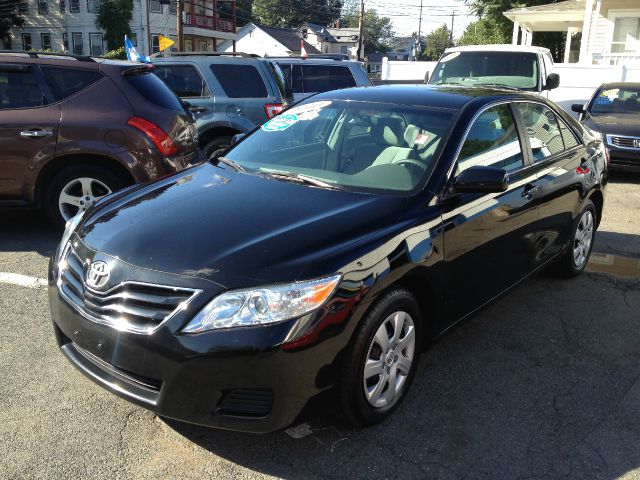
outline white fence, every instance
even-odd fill
[[[569,112],[573,103],[585,103],[591,96],[596,88],[603,83],[626,81],[631,82],[640,82],[640,65],[636,64],[632,65],[627,64],[617,65],[555,64],[553,72],[560,74],[560,87],[549,92],[549,98],[557,103]],[[381,80],[394,81],[403,81],[414,80],[418,82],[424,82],[426,75],[430,75],[437,62],[388,61],[385,57],[382,64]]]

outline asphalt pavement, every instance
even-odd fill
[[[415,382],[402,407],[385,423],[368,429],[347,428],[328,412],[286,430],[262,436],[208,429],[162,419],[103,390],[76,371],[59,353],[52,334],[44,286],[19,279],[45,278],[47,263],[58,237],[37,213],[0,211],[0,452],[0,478],[16,479],[165,478],[193,479],[320,478],[547,479],[640,479],[640,176],[617,175],[610,184],[590,272],[571,280],[559,280],[542,272],[438,342],[422,356]]]

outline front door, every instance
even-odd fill
[[[536,179],[535,173],[530,173],[524,152],[524,143],[520,137],[511,107],[507,103],[488,108],[477,118],[467,134],[456,162],[455,176],[471,166],[494,166],[503,168],[509,173],[510,185],[507,191],[501,193],[481,194],[463,194],[443,200],[444,245],[447,276],[447,317],[453,322],[467,315],[517,282],[533,270],[533,231],[538,214],[535,197]]]
[[[5,200],[27,201],[31,199],[36,173],[32,167],[54,157],[60,118],[60,108],[58,104],[51,104],[52,98],[38,70],[33,65],[5,64],[0,67],[0,199]]]

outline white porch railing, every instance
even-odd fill
[[[640,53],[635,54],[619,53],[614,53],[600,54],[594,53],[592,59],[593,57],[593,63],[599,65],[635,65],[640,64]]]

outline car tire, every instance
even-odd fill
[[[582,210],[576,219],[572,227],[571,234],[571,238],[566,251],[554,268],[553,273],[565,278],[569,278],[574,277],[582,273],[586,268],[592,250],[595,237],[597,221],[597,213],[594,205],[591,200],[587,200]]]
[[[231,145],[232,137],[228,136],[224,136],[222,137],[218,137],[210,141],[203,147],[204,157],[207,160],[211,159],[213,156],[221,153],[225,150]]]
[[[104,196],[124,188],[128,184],[120,176],[105,167],[94,165],[72,165],[61,170],[52,177],[44,193],[42,201],[44,210],[50,222],[61,230],[70,218],[79,212],[85,210],[98,200]]]
[[[422,319],[418,304],[413,295],[406,289],[399,288],[391,291],[379,298],[363,319],[352,339],[342,367],[339,383],[340,414],[348,423],[359,426],[371,425],[380,422],[392,414],[398,407],[405,396],[413,380],[422,346]],[[397,388],[393,391],[389,390],[393,378]],[[394,331],[399,324],[399,332]],[[384,346],[386,336],[387,348]],[[402,317],[401,324],[398,317]]]

